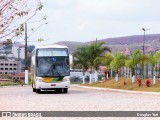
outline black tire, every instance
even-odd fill
[[[36,92],[36,90],[37,89],[33,88],[33,92]]]
[[[62,93],[62,89],[60,88],[58,88],[54,90],[56,91],[54,92],[58,93]]]
[[[32,84],[33,92],[36,92],[36,89],[34,88],[33,81]]]
[[[36,93],[40,93],[40,89],[36,89]]]
[[[68,93],[68,88],[63,88],[63,93]]]

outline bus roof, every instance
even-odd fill
[[[35,49],[42,48],[68,48],[68,47],[64,45],[53,44],[51,45],[46,45],[36,46]]]

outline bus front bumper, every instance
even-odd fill
[[[42,90],[53,89],[54,90],[56,88],[69,88],[70,86],[70,81],[61,82],[55,83],[50,83],[40,82],[36,81],[36,87],[35,85],[36,89],[44,89]]]

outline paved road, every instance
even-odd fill
[[[144,111],[159,111],[160,109],[160,96],[156,95],[133,94],[129,93],[125,93],[113,92],[96,90],[90,89],[80,88],[76,86],[71,86],[71,87],[68,94],[58,94],[53,92],[44,92],[40,94],[33,93],[31,87],[29,86],[20,86],[16,87],[0,87],[0,111]]]

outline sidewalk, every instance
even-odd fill
[[[138,94],[142,94],[155,95],[160,95],[160,92],[148,92],[136,91],[126,90],[114,89],[106,88],[92,87],[86,86],[74,85],[81,88],[93,89],[96,90],[101,90],[106,91],[115,92],[128,93]]]

